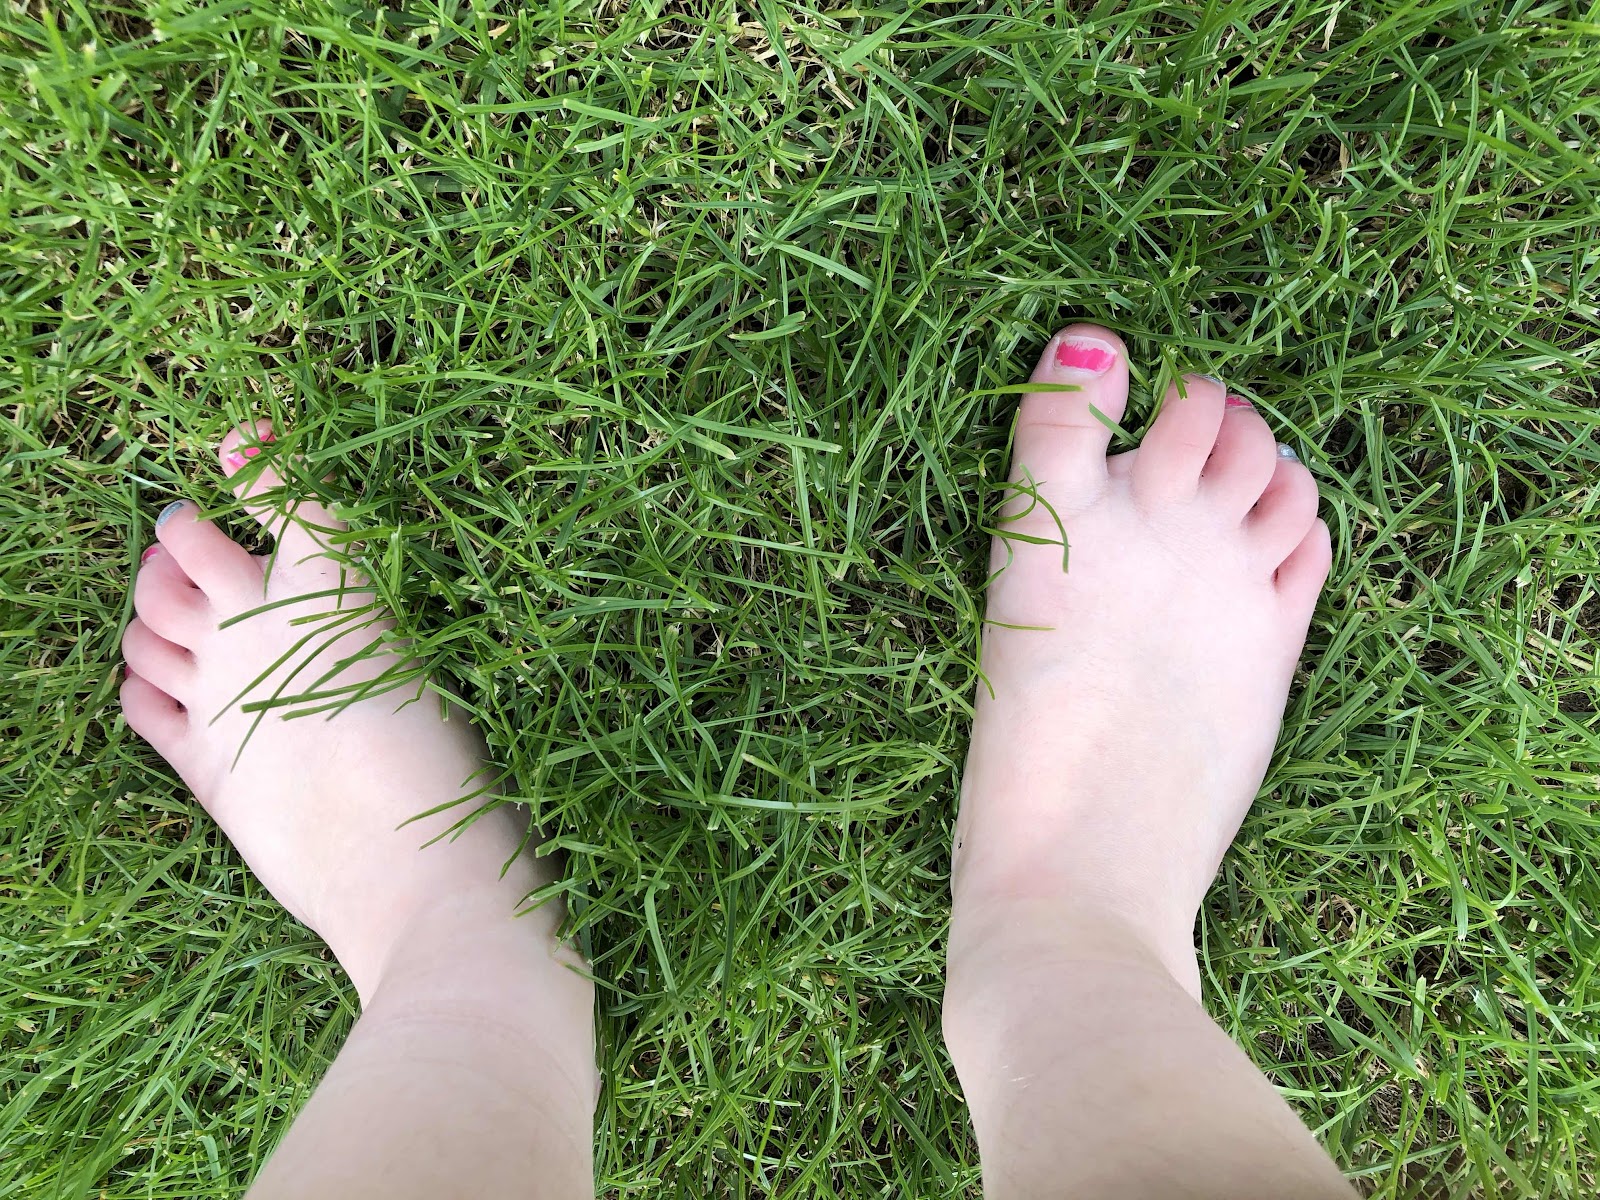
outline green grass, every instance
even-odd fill
[[[34,0],[0,14],[0,311],[6,457],[0,468],[0,733],[0,1198],[236,1197],[305,1098],[355,1015],[354,993],[314,938],[276,908],[152,753],[121,724],[114,701],[129,575],[161,504],[179,494],[231,512],[207,447],[234,421],[269,414],[344,500],[372,574],[436,669],[460,683],[500,762],[567,854],[575,931],[602,979],[598,1172],[615,1196],[975,1196],[977,1158],[938,1029],[950,827],[971,707],[987,522],[1005,463],[1012,382],[1056,325],[1083,316],[1123,330],[1136,357],[1135,428],[1174,371],[1213,371],[1254,397],[1322,480],[1337,559],[1276,765],[1203,916],[1208,1003],[1366,1189],[1384,1196],[1592,1196],[1599,1164],[1600,726],[1595,711],[1600,452],[1600,7],[1576,3],[1260,0],[1184,5],[922,3],[850,9],[708,1],[510,5]]]

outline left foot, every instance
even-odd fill
[[[365,999],[369,1001],[398,942],[420,922],[461,921],[464,929],[505,928],[522,897],[550,880],[549,866],[517,851],[526,827],[506,806],[483,812],[458,836],[446,832],[472,808],[456,806],[420,820],[413,819],[484,788],[481,740],[465,717],[419,680],[332,708],[331,703],[405,661],[395,648],[372,649],[394,626],[364,581],[344,568],[325,543],[345,527],[319,504],[300,502],[289,520],[267,505],[251,510],[277,536],[276,556],[251,555],[186,501],[164,510],[134,586],[136,616],[123,635],[127,672],[121,695],[127,721],[171,764],[275,897],[327,941]],[[239,473],[273,436],[265,422],[226,438],[218,453],[229,474]],[[514,931],[520,943],[554,953],[558,906],[550,905]],[[248,497],[282,485],[269,469],[246,474]],[[315,694],[329,697],[253,712],[248,703]],[[566,970],[573,986],[588,986]]]

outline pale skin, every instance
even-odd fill
[[[1050,339],[1032,379],[1075,389],[1027,394],[1019,414],[1012,474],[1049,505],[1014,500],[997,542],[983,647],[984,674],[958,818],[944,1031],[974,1120],[989,1200],[1096,1196],[1240,1200],[1353,1196],[1342,1176],[1266,1080],[1201,1009],[1193,937],[1197,907],[1264,776],[1305,632],[1332,557],[1311,474],[1281,452],[1263,417],[1212,379],[1191,375],[1172,391],[1138,449],[1108,457],[1110,433],[1091,408],[1116,421],[1127,405],[1127,351],[1107,329],[1079,324]],[[282,520],[266,505],[253,509],[280,539],[274,559],[249,555],[188,503],[167,512],[137,579],[122,698],[128,722],[168,760],[278,900],[325,939],[356,985],[364,1012],[328,1074],[256,1180],[251,1198],[523,1196],[567,1200],[592,1196],[593,990],[577,957],[558,943],[555,905],[517,917],[524,896],[551,879],[549,861],[519,850],[523,823],[508,807],[489,809],[457,836],[423,847],[472,808],[409,819],[476,789],[483,748],[461,714],[415,689],[368,696],[335,715],[292,718],[241,712],[237,694],[265,674],[246,700],[270,696],[290,662],[308,664],[285,693],[359,683],[403,653],[345,662],[388,628],[369,623],[328,644],[295,619],[365,605],[325,548],[342,526],[309,502]],[[265,422],[226,438],[218,453],[252,495],[281,484],[272,470],[243,469],[271,436]],[[1006,532],[1058,540],[1064,528],[1069,548],[1010,540]],[[228,626],[228,618],[286,600]]]

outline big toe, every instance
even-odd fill
[[[262,420],[230,432],[219,445],[217,456],[250,514],[276,539],[278,563],[299,564],[326,554],[348,527],[323,504],[293,493],[278,468],[276,434],[270,422]]]
[[[1070,506],[1095,497],[1107,480],[1107,451],[1113,431],[1125,411],[1128,394],[1127,352],[1119,337],[1097,324],[1073,324],[1061,330],[1047,344],[1029,382],[1042,387],[1024,394],[1017,418],[1011,478],[1018,494],[1007,504],[1007,517],[1023,522],[1036,515],[1048,522],[1045,506]]]

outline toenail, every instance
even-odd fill
[[[1195,377],[1213,384],[1220,388],[1225,387],[1224,381],[1218,377],[1208,374],[1201,374]]]
[[[162,509],[155,521],[155,525],[158,529],[185,507],[185,501],[178,500],[170,503]]]
[[[1117,359],[1117,353],[1111,345],[1099,339],[1079,336],[1062,338],[1056,347],[1055,357],[1059,366],[1084,371],[1097,375],[1109,370]]]
[[[224,456],[224,462],[227,467],[236,469],[244,466],[246,459],[238,450],[230,451]]]
[[[153,557],[161,548],[159,543],[152,545],[145,550],[140,557],[140,563],[143,564]]]
[[[1236,394],[1228,394],[1225,403],[1228,408],[1252,408],[1253,406],[1250,401]]]
[[[1293,448],[1283,443],[1277,443],[1277,453],[1279,458],[1295,462],[1300,462],[1299,456]]]

